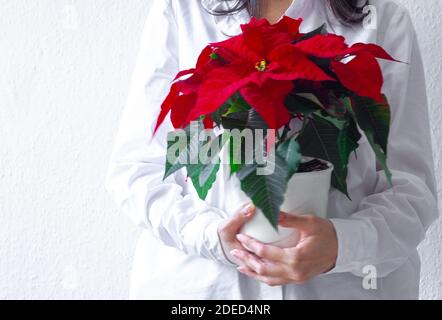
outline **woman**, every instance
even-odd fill
[[[416,36],[409,16],[404,8],[389,0],[372,0],[364,10],[350,0],[241,1],[205,0],[155,0],[147,21],[128,103],[124,114],[108,174],[107,187],[123,210],[144,230],[135,257],[130,297],[141,299],[418,299],[420,264],[416,248],[424,237],[427,229],[437,216],[436,192],[423,68]],[[193,67],[198,54],[207,43],[220,41],[239,32],[240,24],[249,22],[251,14],[275,22],[284,15],[304,19],[301,31],[310,31],[326,22],[329,31],[346,36],[349,43],[370,42],[380,44],[395,58],[409,63],[390,63],[382,65],[385,78],[384,90],[392,105],[392,119],[389,149],[389,166],[393,172],[393,188],[388,184],[382,172],[377,172],[375,158],[365,137],[361,139],[357,157],[350,160],[348,184],[352,202],[337,190],[332,190],[329,197],[328,220],[307,216],[294,218],[282,215],[281,225],[299,229],[303,237],[295,248],[280,249],[237,235],[242,225],[253,216],[254,208],[251,204],[242,204],[237,196],[239,188],[236,178],[229,179],[228,169],[222,168],[217,182],[205,202],[201,201],[183,172],[163,181],[167,132],[172,130],[171,124],[164,125],[152,141],[153,126],[161,104],[176,73],[180,70]]]

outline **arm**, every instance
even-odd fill
[[[348,219],[332,219],[337,235],[339,246],[336,268],[331,272],[352,272],[363,277],[362,270],[365,265],[373,265],[377,267],[378,277],[384,277],[398,268],[404,263],[424,238],[429,225],[438,217],[437,192],[435,179],[424,71],[417,38],[410,17],[402,8],[391,20],[388,35],[384,42],[388,52],[409,64],[388,63],[384,69],[385,85],[384,89],[389,97],[392,108],[392,120],[388,152],[388,164],[393,173],[393,188],[390,187],[383,173],[379,171],[374,193],[361,201],[357,211]]]
[[[166,154],[167,132],[173,130],[170,122],[162,126],[152,141],[153,128],[162,102],[168,92],[170,84],[178,70],[178,50],[177,27],[171,2],[170,0],[156,0],[151,8],[143,33],[141,46],[127,104],[124,111],[107,175],[106,187],[123,211],[130,216],[137,225],[150,230],[167,245],[177,248],[188,254],[197,255],[229,264],[224,255],[218,238],[217,229],[225,214],[219,210],[209,206],[195,195],[187,192],[185,173],[180,172],[163,182],[165,158]]]

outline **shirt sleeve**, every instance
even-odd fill
[[[394,57],[408,63],[383,63],[385,82],[384,91],[389,98],[392,109],[392,119],[390,137],[388,148],[388,164],[393,174],[393,188],[389,185],[383,172],[378,171],[374,193],[368,196],[361,201],[356,212],[347,219],[332,219],[337,235],[339,248],[336,267],[330,273],[351,272],[358,276],[364,276],[363,271],[364,267],[370,265],[375,266],[379,277],[385,277],[403,264],[416,249],[419,243],[423,240],[430,225],[438,216],[437,193],[435,178],[425,81],[423,65],[415,31],[407,11],[402,8],[391,18],[382,46]]]
[[[179,48],[178,29],[171,1],[155,0],[151,8],[143,31],[141,45],[132,82],[127,104],[124,110],[114,149],[111,158],[106,180],[106,187],[121,208],[137,225],[150,230],[165,244],[176,248],[190,255],[197,255],[231,265],[224,255],[218,238],[217,227],[226,215],[222,211],[208,205],[193,193],[188,192],[186,185],[186,175],[181,171],[163,182],[166,154],[167,132],[173,130],[170,121],[162,126],[153,139],[153,129],[162,103],[169,90],[171,82],[179,70],[178,53]]]

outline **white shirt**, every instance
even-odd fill
[[[131,288],[131,298],[142,299],[417,299],[419,291],[420,262],[416,248],[423,239],[427,229],[438,216],[436,191],[423,67],[415,32],[409,16],[404,8],[389,0],[371,0],[377,11],[377,28],[365,28],[360,24],[347,28],[338,22],[324,0],[295,0],[286,13],[289,17],[305,19],[300,31],[310,31],[326,22],[330,31],[345,36],[350,44],[358,42],[381,44],[393,57],[410,64],[382,62],[385,80],[384,91],[389,98],[392,109],[392,120],[388,163],[393,172],[393,189],[387,182],[383,172],[377,171],[375,157],[364,136],[361,140],[357,159],[352,155],[349,167],[348,186],[352,202],[336,189],[330,190],[328,214],[336,229],[339,246],[336,268],[304,284],[270,287],[240,274],[224,256],[217,234],[217,225],[233,214],[242,203],[238,196],[239,185],[235,177],[229,179],[229,171],[222,166],[215,184],[206,201],[200,200],[184,172],[178,172],[175,176],[163,181],[167,132],[173,130],[170,121],[162,127],[153,141],[152,130],[162,102],[168,92],[171,81],[178,71],[194,67],[198,55],[205,45],[239,33],[239,24],[248,22],[251,16],[245,11],[230,16],[216,17],[207,13],[203,7],[224,6],[218,0],[155,0],[146,23],[139,56],[127,105],[125,109],[108,173],[106,185],[118,204],[143,230],[135,256]],[[366,290],[363,285],[366,272],[373,276],[374,266],[377,274],[376,290]]]

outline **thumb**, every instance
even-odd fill
[[[311,229],[312,227],[312,220],[313,216],[311,215],[297,215],[281,212],[279,219],[279,225],[283,227],[290,228],[294,228],[299,230],[300,231],[307,231]]]
[[[225,228],[226,231],[230,232],[235,233],[248,221],[252,218],[256,210],[256,207],[251,203],[250,203],[243,206],[233,215],[231,219],[230,218],[224,228]]]

